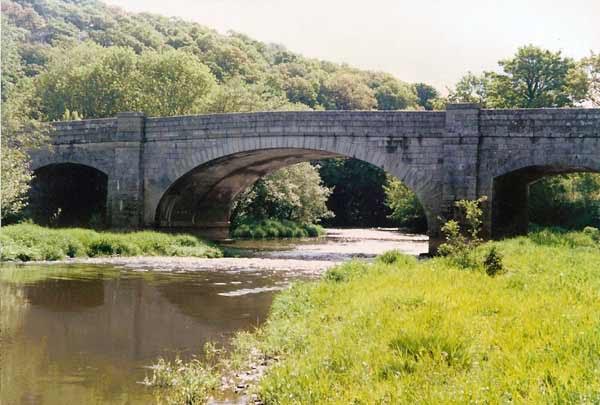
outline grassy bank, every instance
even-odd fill
[[[236,225],[232,232],[233,238],[250,238],[254,239],[273,238],[286,238],[317,237],[323,235],[325,232],[321,226],[314,224],[302,224],[291,221],[270,219],[259,221],[248,221]]]
[[[482,269],[466,270],[455,267],[450,260],[441,257],[421,263],[410,257],[390,254],[373,264],[351,262],[329,271],[324,281],[298,284],[275,299],[269,321],[253,338],[263,353],[283,358],[260,382],[260,396],[268,403],[491,403],[506,402],[529,403],[597,403],[600,399],[600,243],[590,232],[557,233],[542,231],[532,235],[481,246],[477,252],[481,257],[493,244],[504,257],[505,273],[491,278]]]
[[[192,235],[174,234],[146,231],[121,233],[107,232],[97,232],[92,230],[76,228],[52,229],[30,224],[18,224],[0,228],[0,261],[60,260],[69,257],[134,256],[138,255],[155,256],[177,256],[218,257],[222,256],[221,251]]]
[[[480,264],[493,246],[500,255],[504,270],[491,277],[482,268],[466,269],[458,267],[450,257],[421,261],[393,252],[382,255],[373,263],[349,262],[330,270],[321,281],[299,283],[276,296],[268,321],[254,333],[240,333],[234,340],[235,349],[224,365],[242,368],[249,360],[277,359],[260,381],[257,390],[264,402],[272,404],[297,403],[423,403],[600,403],[600,230],[589,229],[585,232],[539,231],[524,237],[484,244],[475,253]],[[189,392],[183,383],[169,388],[174,396]]]

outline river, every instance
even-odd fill
[[[127,258],[93,259],[71,262],[0,266],[0,404],[145,404],[153,401],[152,391],[138,383],[152,372],[147,368],[160,356],[171,359],[178,355],[186,359],[201,352],[205,342],[211,341],[226,346],[233,333],[257,327],[266,318],[274,294],[296,280],[314,278],[336,263],[355,257],[367,259],[386,250],[398,249],[410,254],[424,253],[427,249],[427,237],[401,234],[388,230],[356,230],[329,229],[326,237],[319,240],[255,241],[237,241],[226,245],[242,257],[218,259],[168,258]]]

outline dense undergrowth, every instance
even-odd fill
[[[259,221],[246,221],[236,225],[232,232],[232,236],[236,238],[252,238],[256,239],[269,238],[286,238],[317,237],[324,234],[324,230],[321,226],[314,224],[301,224],[296,222],[285,220],[266,219]]]
[[[97,232],[93,230],[76,228],[52,229],[30,224],[20,224],[1,227],[0,232],[0,261],[60,260],[68,257],[133,256],[139,255],[154,256],[160,255],[170,256],[220,257],[223,253],[217,248],[212,246],[192,235],[176,234],[169,234],[151,231],[145,231],[121,233],[107,232]]]
[[[363,403],[599,403],[600,397],[600,230],[589,228],[582,233],[540,229],[528,236],[483,244],[475,249],[477,268],[462,268],[449,256],[423,261],[395,252],[388,252],[372,263],[352,261],[331,269],[321,281],[297,283],[276,297],[268,321],[254,333],[240,333],[233,343],[236,348],[229,359],[239,365],[258,351],[267,358],[279,358],[259,383],[257,390],[262,400],[268,404]],[[492,247],[502,259],[503,272],[490,277],[482,265]]]

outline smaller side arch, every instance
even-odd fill
[[[101,172],[107,176],[111,177],[113,170],[114,157],[113,159],[114,150],[110,149],[97,150],[95,149],[89,150],[85,148],[74,145],[51,145],[35,149],[30,151],[30,169],[34,172],[44,167],[56,164],[72,164],[84,166],[92,168]]]
[[[491,178],[491,197],[490,228],[491,236],[496,239],[511,236],[526,234],[529,226],[529,190],[531,185],[545,177],[555,175],[586,172],[600,173],[600,163],[586,161],[577,157],[568,159],[551,161],[546,163],[525,165],[516,163],[504,166],[497,171],[503,173]],[[516,167],[517,168],[507,171],[503,170]]]
[[[91,166],[68,162],[50,163],[35,170],[29,193],[29,203],[27,209],[29,215],[35,222],[43,225],[62,226],[88,226],[103,227],[108,225],[108,174]]]

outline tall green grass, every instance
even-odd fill
[[[253,239],[274,238],[291,238],[314,237],[320,236],[324,234],[324,230],[321,226],[314,224],[302,224],[291,221],[283,220],[268,219],[259,221],[248,221],[236,225],[232,232],[233,238],[249,238]]]
[[[475,254],[481,258],[494,246],[503,258],[504,273],[491,277],[481,268],[473,270],[459,269],[448,257],[422,261],[396,253],[385,254],[373,263],[350,262],[330,270],[322,281],[299,283],[276,297],[268,322],[253,335],[247,335],[240,347],[257,347],[267,355],[282,358],[261,381],[257,391],[266,404],[370,403],[524,403],[600,403],[600,243],[596,231],[576,232],[557,232],[542,230],[531,235],[482,245]]]
[[[51,229],[31,224],[18,224],[0,228],[0,261],[60,260],[69,257],[132,256],[140,255],[153,256],[184,256],[207,257],[222,257],[222,251],[191,235],[162,233],[153,231],[125,232],[121,233],[107,232],[97,232],[92,230],[77,228]]]

